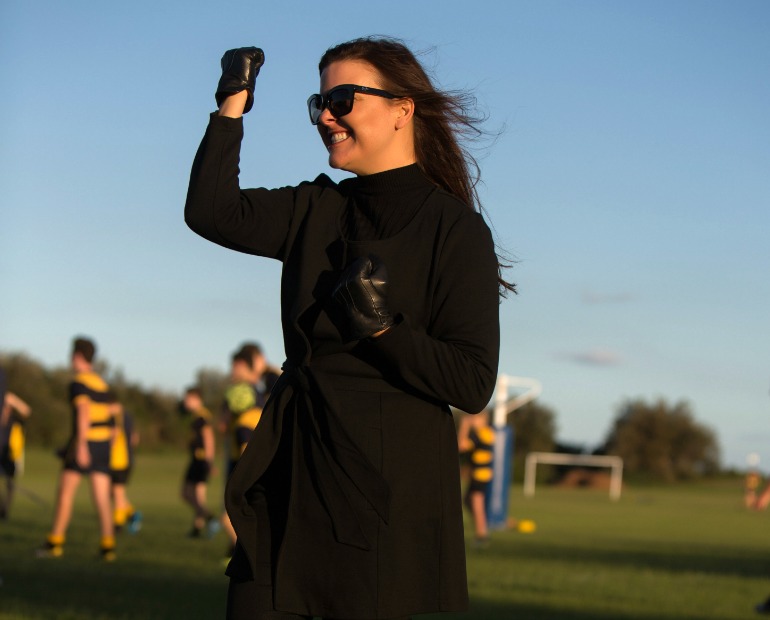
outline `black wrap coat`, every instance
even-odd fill
[[[472,413],[485,408],[493,391],[497,372],[499,341],[497,261],[490,232],[480,215],[436,187],[407,226],[390,238],[359,242],[345,241],[340,224],[350,192],[321,174],[315,181],[278,189],[240,189],[238,181],[242,120],[212,116],[193,165],[185,212],[186,223],[198,234],[225,247],[282,261],[281,306],[286,364],[260,422],[227,486],[226,505],[240,542],[227,574],[272,584],[276,610],[337,618],[390,618],[416,613],[464,610],[468,604],[456,434],[449,405]],[[389,304],[398,324],[379,338],[358,342],[346,340],[344,321],[336,315],[328,296],[342,269],[356,256],[375,254],[387,265],[390,283]],[[258,514],[254,489],[285,503],[280,538]]]

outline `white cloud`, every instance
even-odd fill
[[[565,353],[558,355],[559,358],[585,365],[600,366],[616,366],[622,364],[622,359],[620,355],[612,351],[605,349],[594,349],[589,351],[581,352]]]

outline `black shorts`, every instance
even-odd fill
[[[87,468],[83,468],[76,462],[76,446],[74,441],[69,444],[64,454],[63,468],[70,471],[74,471],[81,474],[88,474],[96,472],[102,473],[110,475],[111,471],[110,467],[111,445],[111,441],[88,441],[88,445],[91,459],[91,465]]]
[[[114,469],[110,471],[112,483],[115,484],[127,485],[130,478],[131,473],[132,469],[130,467],[125,469],[119,470],[114,470]]]
[[[486,493],[490,486],[491,481],[486,481],[484,482],[476,480],[471,480],[468,486],[467,493],[478,492]]]
[[[190,463],[186,471],[184,481],[195,484],[204,483],[208,482],[211,466],[206,460],[193,459]]]
[[[15,461],[11,460],[8,450],[4,450],[2,455],[0,455],[0,474],[9,478],[14,478],[16,471],[16,465]]]

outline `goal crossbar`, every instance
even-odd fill
[[[615,501],[619,499],[621,494],[623,462],[622,458],[617,456],[536,452],[532,452],[527,455],[525,462],[524,495],[532,497],[535,493],[535,476],[537,464],[588,466],[593,467],[609,467],[611,471],[609,494],[611,500]]]

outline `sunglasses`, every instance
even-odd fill
[[[397,99],[401,97],[380,89],[352,84],[345,84],[333,88],[324,95],[318,94],[311,95],[307,101],[310,121],[313,125],[317,125],[324,109],[328,108],[333,117],[339,118],[348,114],[352,111],[354,102],[354,93],[359,93],[373,95],[390,99]]]

